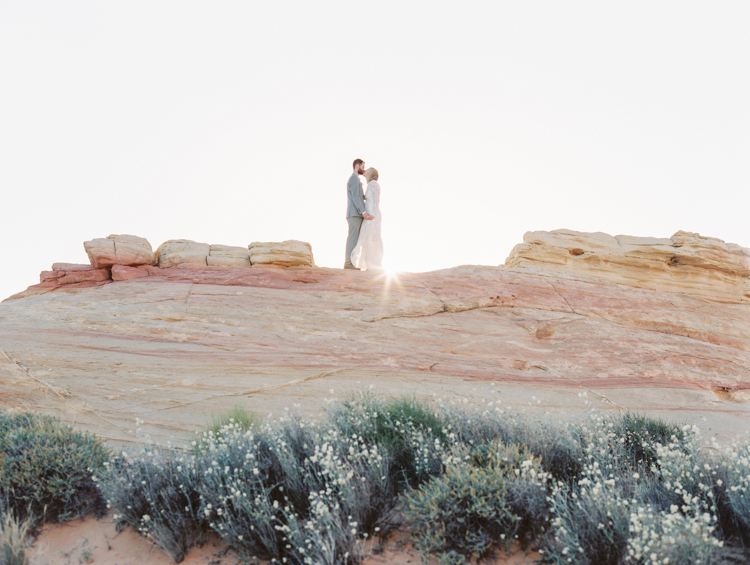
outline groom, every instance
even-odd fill
[[[373,216],[366,212],[365,207],[363,190],[359,175],[363,175],[365,171],[364,161],[360,159],[356,159],[353,163],[353,172],[347,183],[347,210],[348,236],[346,246],[346,255],[344,269],[349,269],[360,270],[351,263],[351,255],[357,243],[361,226],[363,220],[372,220]]]

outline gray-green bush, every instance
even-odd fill
[[[62,521],[92,513],[101,513],[105,507],[91,475],[100,469],[109,458],[109,452],[98,439],[87,434],[78,432],[54,418],[31,413],[17,414],[0,414],[0,501],[20,519],[29,518],[36,524],[47,521]]]
[[[539,533],[538,527],[547,521],[546,503],[548,475],[541,468],[539,458],[534,458],[525,448],[496,441],[463,451],[459,450],[440,475],[434,477],[418,489],[405,494],[403,512],[416,540],[416,546],[426,560],[430,553],[437,553],[450,563],[468,564],[472,554],[482,559],[492,554],[497,546],[504,545],[509,551],[516,540],[526,541]]]
[[[97,482],[109,506],[115,509],[114,519],[119,528],[126,524],[153,541],[168,553],[175,562],[181,562],[193,546],[202,540],[207,530],[201,511],[200,485],[202,485],[203,461],[189,454],[175,457],[173,453],[147,448],[140,455],[132,457],[125,453],[105,464],[105,469],[97,475]]]
[[[247,561],[256,556],[289,563],[357,564],[370,540],[391,530],[405,516],[421,551],[447,563],[464,563],[516,542],[537,548],[547,563],[613,564],[680,563],[718,563],[740,555],[744,559],[750,520],[749,446],[705,449],[694,427],[669,425],[634,413],[604,418],[594,411],[586,422],[555,424],[512,415],[489,402],[477,409],[419,402],[412,398],[386,400],[364,394],[336,404],[320,419],[303,419],[293,415],[247,426],[231,420],[218,429],[207,430],[190,451],[176,456],[147,449],[142,455],[118,457],[100,477],[101,487],[121,522],[140,530],[179,559],[209,531],[218,534]]]

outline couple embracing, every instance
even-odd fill
[[[380,190],[378,171],[373,168],[365,169],[364,160],[356,159],[353,163],[353,172],[347,183],[347,220],[349,229],[346,247],[346,255],[344,269],[382,271],[383,245],[381,235]],[[363,175],[367,181],[366,193],[363,193],[363,187],[358,175]]]

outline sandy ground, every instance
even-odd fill
[[[30,551],[31,565],[83,565],[89,563],[99,565],[168,565],[174,562],[167,554],[128,528],[119,533],[109,518],[96,519],[88,518],[67,523],[45,526]],[[422,563],[420,555],[410,544],[408,535],[404,533],[395,533],[384,547],[368,546],[369,556],[362,565],[401,565]],[[240,560],[217,539],[200,547],[194,547],[182,563],[186,565],[237,565]],[[537,562],[539,555],[534,552],[525,553],[519,550],[508,557],[501,551],[496,560],[487,563],[499,565],[529,565]],[[269,561],[259,561],[254,565],[268,565]],[[437,562],[431,559],[431,565]]]

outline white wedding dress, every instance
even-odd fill
[[[383,270],[382,262],[383,258],[383,243],[381,235],[381,228],[382,218],[379,205],[380,201],[380,184],[375,180],[371,180],[367,186],[365,196],[365,210],[375,218],[371,220],[363,220],[357,244],[352,253],[351,258],[352,263],[357,267],[364,270]]]

